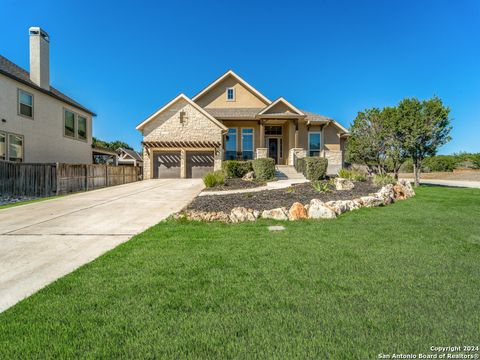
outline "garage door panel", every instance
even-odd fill
[[[173,178],[181,178],[181,152],[154,152],[154,178],[160,178],[164,179]]]
[[[207,173],[213,171],[214,167],[214,155],[212,151],[207,151],[205,152],[187,152],[187,178],[201,178]]]

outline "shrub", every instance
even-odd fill
[[[457,164],[458,159],[453,156],[444,155],[442,156],[435,156],[425,159],[423,163],[423,171],[428,172],[449,172],[453,171]]]
[[[329,184],[325,182],[319,181],[313,181],[311,184],[315,191],[320,192],[328,192],[330,191]]]
[[[225,182],[225,177],[223,171],[213,171],[215,172],[210,172],[204,175],[203,180],[204,183],[207,188],[213,187],[219,185],[223,185]]]
[[[295,158],[295,161],[294,166],[297,172],[304,173],[305,173],[305,163],[304,159],[306,158]]]
[[[226,177],[231,178],[241,178],[248,172],[253,170],[251,161],[241,161],[231,160],[227,160],[222,162],[222,169],[224,172]]]
[[[271,180],[275,178],[275,160],[271,158],[259,158],[261,159],[256,159],[251,162],[253,170],[255,174],[256,179],[260,181],[266,181]]]
[[[304,169],[303,173],[307,179],[313,181],[323,179],[326,177],[326,173],[328,164],[328,160],[326,158],[316,157],[303,157],[304,165]]]
[[[473,166],[473,168],[478,169],[480,169],[480,153],[476,153],[478,154],[472,154],[470,157],[470,161],[472,162]]]
[[[390,184],[395,184],[396,182],[394,178],[391,175],[387,174],[376,174],[373,179],[374,184],[378,186],[384,186]]]
[[[413,171],[413,163],[412,159],[407,159],[400,167],[400,168],[399,172],[404,173],[412,173]]]
[[[354,181],[366,181],[366,174],[358,170],[354,170],[340,169],[338,175],[342,178],[348,179]]]

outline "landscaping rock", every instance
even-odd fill
[[[352,190],[355,186],[353,182],[347,179],[337,177],[334,181],[336,190]]]
[[[373,195],[374,196],[380,198],[382,198],[385,205],[392,204],[395,200],[395,194],[394,187],[392,184],[388,184],[380,189],[378,192]]]
[[[304,204],[298,203],[300,202],[295,202],[291,207],[288,212],[288,216],[290,220],[297,220],[304,219],[308,218],[308,214],[307,211],[303,205]]]
[[[266,219],[283,220],[288,220],[288,215],[286,209],[287,208],[275,208],[277,209],[265,210],[262,212],[261,217]]]
[[[399,180],[393,187],[396,199],[401,200],[409,198],[415,196],[415,192],[410,182],[406,180]]]
[[[259,216],[259,212],[255,210],[249,209],[247,209],[243,207],[237,207],[233,209],[232,209],[229,217],[231,222],[235,223],[249,221],[253,221],[257,220]]]
[[[255,177],[254,171],[249,171],[251,172],[247,172],[242,178],[242,180],[247,181],[252,181],[256,178]]]
[[[312,219],[332,219],[336,218],[336,212],[321,201],[317,199],[312,199],[310,203],[310,205],[308,209],[308,217]]]
[[[364,196],[359,199],[359,200],[362,206],[367,208],[376,207],[384,205],[384,201],[382,198],[374,196]]]
[[[210,212],[196,211],[188,210],[188,211],[176,214],[175,217],[177,219],[185,218],[189,220],[198,221],[205,221],[209,222],[212,221],[229,222],[230,220],[228,214],[221,212]]]
[[[330,201],[325,203],[325,205],[335,211],[336,215],[339,215],[345,212],[355,210],[359,208],[359,204],[358,204],[352,200],[338,200],[336,201]]]

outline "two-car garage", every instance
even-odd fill
[[[202,178],[206,173],[214,170],[214,151],[210,150],[175,150],[173,151],[153,151],[153,178],[183,178]],[[182,171],[185,171],[184,176],[182,176]],[[182,166],[182,161],[184,162],[184,166]]]

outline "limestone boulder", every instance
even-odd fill
[[[335,211],[320,200],[318,199],[312,199],[310,203],[310,205],[308,209],[308,217],[311,219],[335,219],[337,215]]]
[[[254,171],[249,171],[251,172],[247,172],[242,178],[242,180],[247,181],[252,181],[256,178],[255,177]]]
[[[388,184],[380,189],[378,192],[373,195],[374,196],[380,198],[382,198],[385,205],[392,204],[395,200],[395,194],[394,187],[392,184]]]
[[[354,187],[354,183],[351,181],[347,179],[336,177],[338,178],[335,178],[334,182],[336,190],[352,190]]]
[[[415,192],[410,182],[402,179],[397,182],[393,187],[395,198],[395,199],[400,200],[406,199],[415,196]]]
[[[286,208],[276,208],[274,209],[268,210],[264,210],[261,215],[262,218],[269,219],[284,221],[284,220],[288,220],[288,214]]]
[[[358,204],[352,200],[339,200],[335,201],[330,201],[325,203],[325,205],[335,211],[336,215],[339,215],[345,212],[355,210],[359,208]]]
[[[229,218],[232,223],[236,223],[248,221],[255,221],[257,220],[259,216],[259,212],[255,210],[244,208],[246,207],[237,207],[232,209]]]
[[[303,205],[304,204],[298,203],[300,202],[295,202],[291,207],[288,212],[288,218],[293,221],[296,220],[304,219],[308,218],[308,214],[307,211]]]
[[[382,198],[374,196],[364,196],[360,198],[359,199],[359,200],[362,205],[362,207],[368,207],[368,208],[381,206],[384,205],[384,202]]]

